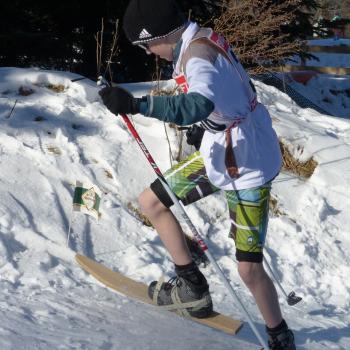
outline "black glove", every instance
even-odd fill
[[[100,95],[106,107],[114,114],[135,114],[139,113],[140,107],[140,100],[142,99],[132,97],[132,94],[122,88],[118,87],[106,87],[99,91],[99,95]]]
[[[195,124],[194,124],[187,130],[186,134],[187,142],[189,145],[193,145],[196,149],[197,150],[199,150],[201,143],[205,130],[199,126]]]

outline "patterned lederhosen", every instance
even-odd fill
[[[239,190],[224,191],[228,205],[231,224],[230,236],[234,239],[236,247],[236,257],[238,261],[244,261],[260,263],[263,259],[262,249],[263,250],[267,228],[269,207],[269,200],[271,185],[271,181],[262,186],[249,189]],[[164,175],[171,189],[183,204],[187,205],[207,196],[220,190],[212,184],[207,177],[202,157],[198,151],[191,155],[168,170]],[[170,207],[173,203],[171,199],[164,189],[159,180],[157,180],[151,184],[151,188],[160,200],[166,207]]]

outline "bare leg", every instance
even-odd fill
[[[143,214],[147,216],[158,233],[164,245],[170,254],[173,260],[176,265],[185,265],[191,263],[192,259],[186,243],[183,232],[179,223],[173,214],[170,209],[166,208],[150,188],[148,188],[143,191],[139,197],[139,203]]]
[[[262,263],[239,262],[238,269],[240,276],[253,295],[266,324],[269,328],[273,328],[279,325],[282,320],[282,316],[278,300],[278,296],[275,287],[270,278],[265,271]]]

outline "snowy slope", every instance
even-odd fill
[[[234,338],[127,299],[104,288],[75,264],[74,253],[80,252],[135,279],[148,283],[162,274],[172,276],[172,264],[156,233],[141,222],[128,205],[137,206],[137,194],[156,177],[121,120],[110,114],[100,102],[95,83],[87,80],[71,83],[78,76],[68,73],[26,69],[0,68],[0,75],[0,286],[0,349],[163,349],[165,345],[169,349],[253,349],[257,342],[248,325]],[[305,301],[292,309],[282,299],[282,306],[286,319],[295,332],[298,349],[350,349],[350,256],[349,216],[350,198],[350,120],[326,117],[311,110],[301,109],[286,96],[274,88],[257,83],[261,101],[269,107],[277,133],[300,159],[315,158],[319,164],[313,176],[307,181],[291,174],[281,173],[274,183],[273,194],[283,215],[271,217],[267,244],[268,260],[287,291],[295,290]],[[229,225],[225,202],[219,194],[188,208],[188,212],[194,223],[205,234],[214,255],[252,314],[259,331],[264,332],[264,324],[251,297],[240,283],[234,260],[234,244],[227,236]],[[73,215],[72,234],[69,249],[66,244],[75,180],[93,182],[103,191],[100,222],[80,214]],[[168,148],[163,123],[138,116],[133,119],[137,129],[162,170],[169,168]],[[238,306],[234,304],[210,266],[202,270],[208,277],[216,309],[237,318],[244,319]],[[145,93],[151,84],[127,86],[137,95]],[[54,91],[51,85],[65,87],[61,92]],[[26,96],[19,94],[19,87],[31,93]],[[168,130],[173,141],[172,130]],[[9,117],[16,100],[15,108]]]
[[[317,74],[308,81],[305,85],[291,80],[289,84],[307,98],[315,103],[326,111],[331,110],[333,115],[350,119],[350,76],[337,76],[326,74]]]

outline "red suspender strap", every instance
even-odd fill
[[[211,41],[221,48],[222,49],[228,54],[229,49],[230,47],[226,40],[225,40],[223,36],[219,35],[218,33],[212,32],[210,36],[208,37],[210,41]]]
[[[225,153],[225,165],[228,173],[231,178],[238,178],[239,176],[239,172],[236,160],[233,149],[232,143],[231,132],[231,128],[228,128],[225,132],[225,140],[226,144]]]
[[[254,92],[252,87],[250,85],[248,86],[247,82],[243,80],[243,78],[238,69],[236,65],[237,62],[234,61],[238,60],[232,57],[233,56],[234,56],[233,52],[230,50],[230,46],[223,36],[219,35],[219,34],[212,31],[210,35],[206,37],[215,45],[224,52],[225,56],[231,63],[234,67],[242,82],[246,91],[250,106],[250,110],[254,112],[255,106],[256,108],[257,102],[256,93]]]

